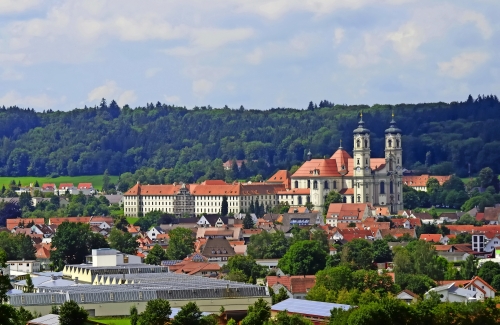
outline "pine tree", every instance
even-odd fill
[[[227,216],[228,214],[228,201],[227,196],[223,196],[221,208],[221,216]]]
[[[254,199],[252,199],[249,206],[249,212],[251,213],[255,213],[255,206],[253,200]]]
[[[258,198],[257,198],[255,202],[254,209],[254,213],[255,213],[257,217],[259,217],[261,213],[260,208],[260,206]]]
[[[106,169],[103,176],[103,180],[102,191],[103,191],[105,192],[109,190],[110,179],[108,169]]]
[[[254,224],[253,220],[250,214],[248,213],[247,213],[244,218],[243,221],[243,225],[244,229],[249,229],[253,228]]]

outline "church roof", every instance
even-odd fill
[[[341,147],[329,158],[332,159],[336,160],[337,165],[340,169],[343,165],[347,170],[348,166],[348,160],[352,158],[348,152]]]
[[[295,177],[309,177],[307,178],[316,177],[325,177],[341,176],[338,170],[337,164],[336,160],[332,159],[314,159],[305,162],[293,175]]]

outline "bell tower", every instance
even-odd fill
[[[403,173],[402,162],[402,142],[401,135],[402,131],[396,125],[394,118],[394,113],[392,113],[392,118],[389,128],[385,130],[385,151],[386,167],[388,178],[388,201],[387,203],[390,207],[392,213],[397,213],[398,211],[403,209],[403,186],[402,177]]]
[[[353,151],[353,161],[354,177],[353,181],[354,193],[354,202],[357,203],[369,202],[370,196],[370,190],[367,182],[371,174],[370,161],[370,130],[364,127],[363,116],[362,111],[361,113],[357,128],[353,132],[353,138],[354,142]]]

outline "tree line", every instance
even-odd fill
[[[0,108],[0,175],[19,176],[96,175],[107,171],[113,176],[147,167],[165,171],[160,182],[169,183],[176,181],[193,182],[205,178],[222,178],[221,162],[234,159],[247,161],[243,172],[233,170],[233,178],[248,178],[246,169],[253,170],[250,175],[260,174],[265,178],[278,169],[288,169],[304,161],[308,150],[316,157],[331,156],[342,139],[345,150],[352,150],[352,131],[357,125],[359,111],[364,110],[363,118],[371,131],[373,156],[383,157],[384,143],[384,130],[388,127],[391,111],[395,112],[398,125],[403,131],[403,159],[406,168],[444,173],[454,172],[463,177],[467,175],[470,167],[472,174],[490,165],[496,173],[500,172],[497,162],[500,157],[500,135],[497,131],[500,104],[496,95],[470,97],[463,102],[386,105],[336,105],[326,100],[311,109],[274,108],[267,110],[255,110],[203,107],[190,109],[157,103],[135,108],[119,107],[114,100],[109,104],[103,99],[99,106],[76,109],[67,112],[55,111],[38,112],[17,107]]]

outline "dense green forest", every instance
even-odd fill
[[[356,128],[359,112],[363,110],[363,118],[372,135],[372,156],[383,157],[384,131],[388,126],[393,109],[399,127],[403,130],[403,144],[404,166],[409,169],[429,170],[438,173],[453,172],[462,177],[467,175],[469,163],[473,175],[487,165],[500,174],[500,130],[500,104],[496,95],[469,97],[465,102],[385,105],[337,105],[323,100],[319,106],[311,103],[308,109],[274,108],[267,110],[255,110],[203,107],[189,109],[157,103],[133,109],[127,106],[121,108],[113,101],[108,105],[104,99],[99,106],[76,109],[67,112],[53,111],[36,112],[32,109],[23,109],[16,107],[0,108],[0,136],[2,140],[0,151],[0,174],[7,176],[88,175],[103,174],[106,168],[112,176],[146,167],[168,171],[178,171],[168,180],[177,181],[195,181],[202,177],[220,176],[217,166],[228,159],[248,159],[247,167],[266,177],[278,169],[288,169],[303,161],[309,148],[315,157],[329,156],[338,148],[340,138],[346,150],[352,150],[352,130]]]

